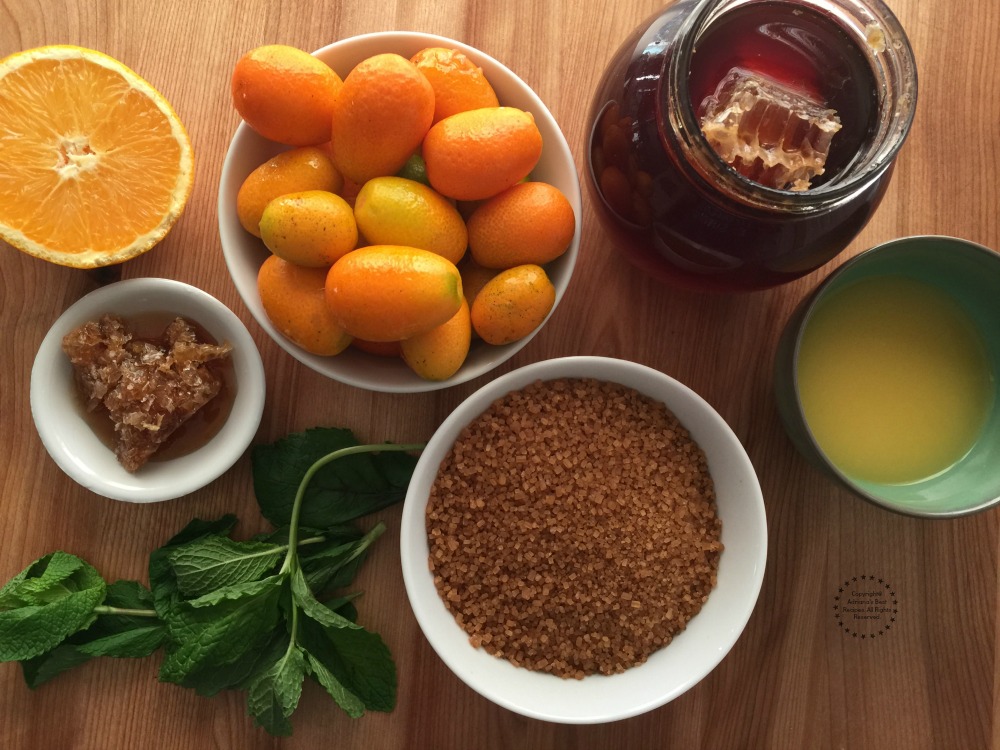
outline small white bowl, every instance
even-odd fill
[[[265,396],[264,370],[258,350],[245,326],[231,310],[206,292],[182,282],[157,278],[141,278],[117,282],[93,291],[73,304],[58,318],[44,338],[35,357],[30,382],[31,411],[39,436],[53,460],[65,473],[92,492],[113,499],[141,503],[172,499],[198,490],[220,476],[240,458],[254,437],[262,416]],[[193,452],[169,460],[149,462],[134,474],[122,468],[113,452],[92,429],[83,416],[75,390],[72,366],[61,345],[63,337],[75,328],[108,312],[127,318],[148,312],[176,313],[201,325],[219,342],[227,341],[233,345],[232,355],[237,392],[229,418],[214,437]]]
[[[401,558],[404,581],[411,606],[427,640],[450,669],[472,689],[504,708],[536,719],[569,724],[603,723],[631,717],[661,706],[690,689],[720,663],[740,636],[755,606],[764,574],[767,543],[766,519],[761,491],[753,466],[737,437],[717,412],[692,390],[657,370],[627,361],[598,357],[567,357],[530,364],[498,378],[472,394],[443,422],[421,454],[406,495],[401,524]],[[719,564],[717,585],[699,613],[689,622],[686,629],[644,663],[614,676],[593,675],[577,681],[520,668],[470,645],[469,638],[440,599],[428,567],[429,550],[425,514],[430,491],[442,461],[464,427],[485,411],[494,400],[533,382],[564,377],[582,377],[623,384],[667,405],[704,451],[715,488],[724,547]]]
[[[245,178],[257,166],[288,147],[269,141],[241,122],[226,155],[220,179],[218,209],[220,238],[227,266],[242,299],[259,325],[290,355],[317,372],[345,384],[376,391],[401,393],[431,391],[463,383],[489,372],[521,350],[540,329],[514,343],[495,347],[476,340],[465,363],[455,375],[445,381],[427,381],[414,374],[401,359],[378,357],[351,348],[335,357],[323,357],[308,353],[281,334],[269,321],[260,300],[257,285],[257,270],[269,254],[262,242],[242,228],[236,212],[236,195]],[[553,312],[566,291],[578,256],[582,222],[582,200],[576,165],[563,133],[544,103],[521,79],[501,63],[473,47],[445,37],[415,32],[381,32],[346,38],[313,53],[344,77],[360,61],[377,53],[394,52],[408,58],[425,47],[444,46],[460,50],[481,67],[503,105],[518,107],[532,113],[543,138],[543,153],[532,175],[533,179],[548,182],[559,188],[568,198],[576,215],[576,231],[568,251],[545,267],[557,292]]]

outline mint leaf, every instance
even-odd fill
[[[322,661],[307,653],[306,660],[310,673],[344,711],[352,718],[357,718],[363,715],[365,711],[365,706],[362,700],[347,689],[337,679],[324,665]]]
[[[333,591],[344,588],[350,585],[356,577],[363,561],[363,557],[359,557],[340,565],[320,565],[315,561],[308,565],[302,565],[309,587],[314,591],[322,592]]]
[[[307,584],[301,569],[296,569],[291,575],[291,590],[294,603],[301,608],[305,615],[326,627],[335,628],[360,628],[356,624],[319,602],[314,596]]]
[[[18,573],[0,589],[0,611],[3,611],[21,606],[25,604],[24,600],[17,594],[18,590],[34,566],[40,562],[39,559]]]
[[[353,600],[361,596],[361,592],[354,592],[331,599],[322,601],[322,605],[348,620],[352,623],[356,623],[357,619],[357,611],[353,604]]]
[[[334,451],[358,444],[352,432],[346,429],[332,428],[314,428],[302,432],[292,433],[268,445],[257,445],[252,448],[251,455],[254,490],[262,515],[277,527],[289,524],[296,494],[303,477],[312,465],[322,457]],[[301,517],[299,523],[300,528],[312,526],[319,528],[333,525],[337,522],[315,524]]]
[[[300,544],[298,551],[299,562],[310,588],[315,592],[320,593],[328,589],[337,589],[346,587],[353,581],[363,560],[363,554],[352,560],[345,560],[350,556],[356,542],[363,538],[363,533],[354,524],[341,524],[324,530],[308,532],[312,538],[323,536],[324,542],[316,544]]]
[[[305,559],[300,557],[300,566],[292,576],[292,593],[295,601],[309,617],[327,626],[334,627],[354,627],[353,620],[346,618],[335,611],[355,597],[341,599],[333,604],[322,605],[316,598],[313,592],[322,589],[329,583],[335,582],[345,586],[352,580],[357,568],[370,545],[384,532],[386,527],[383,523],[379,523],[360,539],[354,542],[338,545],[318,552]],[[345,569],[349,570],[350,578],[346,577],[341,581],[336,580],[337,573]]]
[[[25,681],[29,688],[34,689],[51,679],[66,671],[89,661],[92,657],[84,652],[74,645],[63,643],[50,650],[35,657],[21,661],[22,673]]]
[[[306,557],[300,550],[299,561],[309,587],[316,592],[322,592],[328,589],[337,589],[346,587],[353,581],[364,558],[364,550],[355,555],[359,539],[348,543],[328,547]]]
[[[235,660],[226,664],[197,669],[189,673],[181,683],[182,687],[193,688],[200,696],[212,696],[226,689],[246,688],[253,679],[277,660],[286,651],[289,640],[284,628],[279,627],[265,643],[245,653]]]
[[[178,589],[184,597],[196,597],[220,587],[256,580],[273,570],[284,554],[284,549],[279,545],[253,541],[237,542],[227,537],[214,535],[204,537],[171,549],[167,556],[173,570]]]
[[[169,556],[173,549],[207,536],[228,536],[237,521],[236,515],[228,514],[214,521],[206,521],[196,518],[189,523],[162,546],[150,554],[149,575],[154,607],[162,620],[172,605],[179,597],[179,591]]]
[[[74,636],[51,650],[32,659],[22,661],[22,670],[26,683],[33,689],[72,667],[78,666],[95,657],[135,658],[148,656],[163,645],[166,635],[166,629],[158,620],[150,624],[97,638],[87,630],[85,639]],[[99,621],[113,618],[103,616]]]
[[[256,724],[262,727],[272,735],[285,736],[292,734],[292,727],[289,718],[297,706],[300,698],[306,670],[305,658],[302,649],[292,644],[279,659],[269,668],[252,681],[248,687],[248,709]]]
[[[94,616],[93,609],[101,601],[102,591],[93,590],[70,595],[59,601],[46,605],[25,607],[0,613],[0,661],[19,661],[37,656],[56,646],[69,635],[88,625]]]
[[[0,615],[0,661],[19,661],[36,657],[55,647],[70,635],[89,626],[95,619],[94,609],[105,598],[106,584],[94,568],[77,557],[61,552],[55,552],[36,561],[4,587]]]
[[[78,557],[61,551],[57,551],[36,561],[20,573],[0,590],[0,611],[28,605],[42,605],[59,599],[72,590],[63,584],[69,582],[73,575],[85,565],[84,561]]]
[[[148,656],[162,645],[166,637],[166,628],[160,621],[154,620],[147,624],[133,627],[90,640],[82,642],[76,647],[83,653],[91,657],[135,658]]]
[[[301,510],[300,526],[316,528],[326,528],[352,520],[402,501],[417,458],[403,452],[387,451],[345,456],[320,468],[309,484]],[[255,446],[252,455],[254,489],[262,514],[277,527],[290,523],[296,493],[304,475],[316,461],[335,451],[359,444],[349,430],[333,428],[315,428],[289,435],[272,444]]]
[[[308,618],[301,618],[299,625],[299,641],[312,660],[316,660],[335,677],[338,683],[361,700],[368,710],[390,711],[395,707],[397,684],[396,668],[390,652],[379,635],[361,628],[327,628]]]
[[[260,580],[234,584],[213,590],[199,597],[181,602],[185,607],[194,608],[201,608],[210,607],[228,600],[238,600],[253,596],[275,585],[282,585],[287,577],[283,575],[276,575]]]
[[[165,618],[172,643],[162,664],[159,677],[162,681],[181,683],[190,675],[203,668],[233,663],[259,646],[276,626],[279,618],[279,602],[284,576],[274,576],[263,580],[231,587],[217,595],[213,593],[192,602],[177,602],[167,613]]]

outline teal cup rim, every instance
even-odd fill
[[[943,235],[916,235],[896,239],[871,247],[846,261],[830,274],[800,302],[782,331],[775,358],[774,389],[778,410],[790,440],[804,458],[856,495],[879,507],[908,516],[939,519],[960,517],[990,509],[1000,503],[1000,440],[990,442],[986,437],[1000,433],[1000,293],[989,299],[985,287],[992,282],[1000,290],[1000,254],[983,245],[965,239]],[[986,343],[994,377],[994,401],[982,434],[968,455],[940,474],[906,485],[888,485],[856,479],[842,472],[821,449],[803,415],[798,386],[798,357],[803,333],[819,304],[831,290],[858,278],[880,275],[903,275],[927,281],[952,295],[953,291],[947,284],[963,286],[971,277],[970,266],[985,267],[989,276],[973,280],[981,288],[981,303],[976,310],[967,309],[968,300],[960,299]],[[991,478],[980,490],[969,491],[963,487],[962,472],[987,471],[993,466]],[[898,261],[903,254],[932,266],[937,257],[939,275],[931,275],[929,269]],[[965,265],[943,263],[942,252],[959,253]]]

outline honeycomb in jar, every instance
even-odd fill
[[[121,465],[130,472],[135,472],[151,459],[178,429],[221,392],[224,378],[214,365],[229,356],[232,348],[228,343],[217,344],[200,341],[193,325],[179,316],[169,323],[160,339],[153,340],[136,337],[123,319],[115,314],[105,314],[95,321],[86,322],[63,337],[62,347],[72,363],[76,385],[85,400],[88,411],[104,411],[113,424],[113,449]]]
[[[809,190],[813,178],[823,174],[832,139],[842,127],[838,114],[804,91],[791,87],[764,75],[735,66],[720,81],[714,93],[703,100],[700,107],[702,132],[717,154],[740,174],[766,187],[797,191]]]

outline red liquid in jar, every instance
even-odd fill
[[[662,280],[697,289],[744,290],[764,288],[787,282],[819,267],[839,253],[867,223],[888,185],[891,168],[835,208],[794,214],[746,205],[696,177],[680,163],[683,159],[666,119],[666,62],[687,3],[681,2],[667,9],[627,41],[608,70],[596,96],[590,156],[592,191],[597,199],[598,213],[619,249],[640,268]],[[690,104],[697,117],[702,100],[714,92],[719,82],[734,66],[755,72],[803,92],[837,112],[843,126],[831,143],[825,173],[812,179],[814,189],[848,171],[870,142],[878,119],[878,88],[866,54],[837,22],[817,10],[785,0],[749,3],[724,13],[697,39],[689,71]]]

